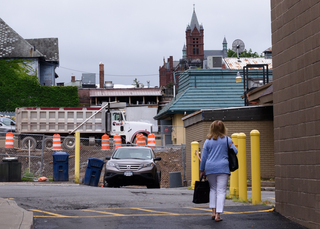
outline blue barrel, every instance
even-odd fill
[[[104,164],[104,161],[96,158],[88,158],[88,163],[84,179],[84,184],[87,185],[94,186],[98,186],[102,169]]]
[[[53,180],[56,181],[69,181],[68,161],[69,157],[69,153],[65,152],[55,152],[52,154],[53,158]]]

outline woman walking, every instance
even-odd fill
[[[223,220],[220,217],[220,213],[222,213],[224,208],[224,204],[226,192],[227,184],[230,173],[228,157],[228,147],[233,148],[236,153],[238,152],[236,148],[233,143],[232,139],[226,136],[226,129],[224,124],[222,121],[216,120],[211,124],[209,133],[205,142],[203,148],[200,167],[200,178],[206,175],[210,185],[210,197],[209,208],[212,208],[212,219],[218,222]],[[227,144],[227,137],[228,139],[229,147]]]

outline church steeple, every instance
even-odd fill
[[[191,32],[191,34],[196,27],[198,31],[199,33],[200,31],[200,25],[199,25],[197,17],[195,11],[195,5],[193,5],[193,12],[190,24]]]
[[[224,57],[227,57],[227,41],[225,36],[224,39],[222,43],[223,47],[223,53]]]
[[[191,19],[190,25],[187,26],[186,31],[186,52],[188,61],[192,64],[191,62],[196,63],[194,64],[198,67],[202,67],[202,62],[204,58],[204,31],[203,26],[199,24],[195,10],[195,6],[193,6],[193,11]]]
[[[186,45],[184,44],[182,51],[182,59],[186,59],[187,58],[186,49]]]

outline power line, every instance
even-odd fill
[[[107,75],[106,73],[103,75],[107,76],[111,76],[126,77],[144,77],[153,76],[157,76],[160,74],[150,74],[138,75],[140,74],[136,75],[138,74],[130,75],[126,75],[110,74],[108,73]],[[73,69],[65,67],[60,66],[59,68],[60,68],[73,71],[84,73],[93,73],[91,72],[85,71]],[[98,73],[94,72],[92,72],[96,74]]]

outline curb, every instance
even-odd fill
[[[0,198],[0,216],[1,228],[7,228],[28,229],[33,229],[33,212],[28,211],[18,206],[14,200]]]

